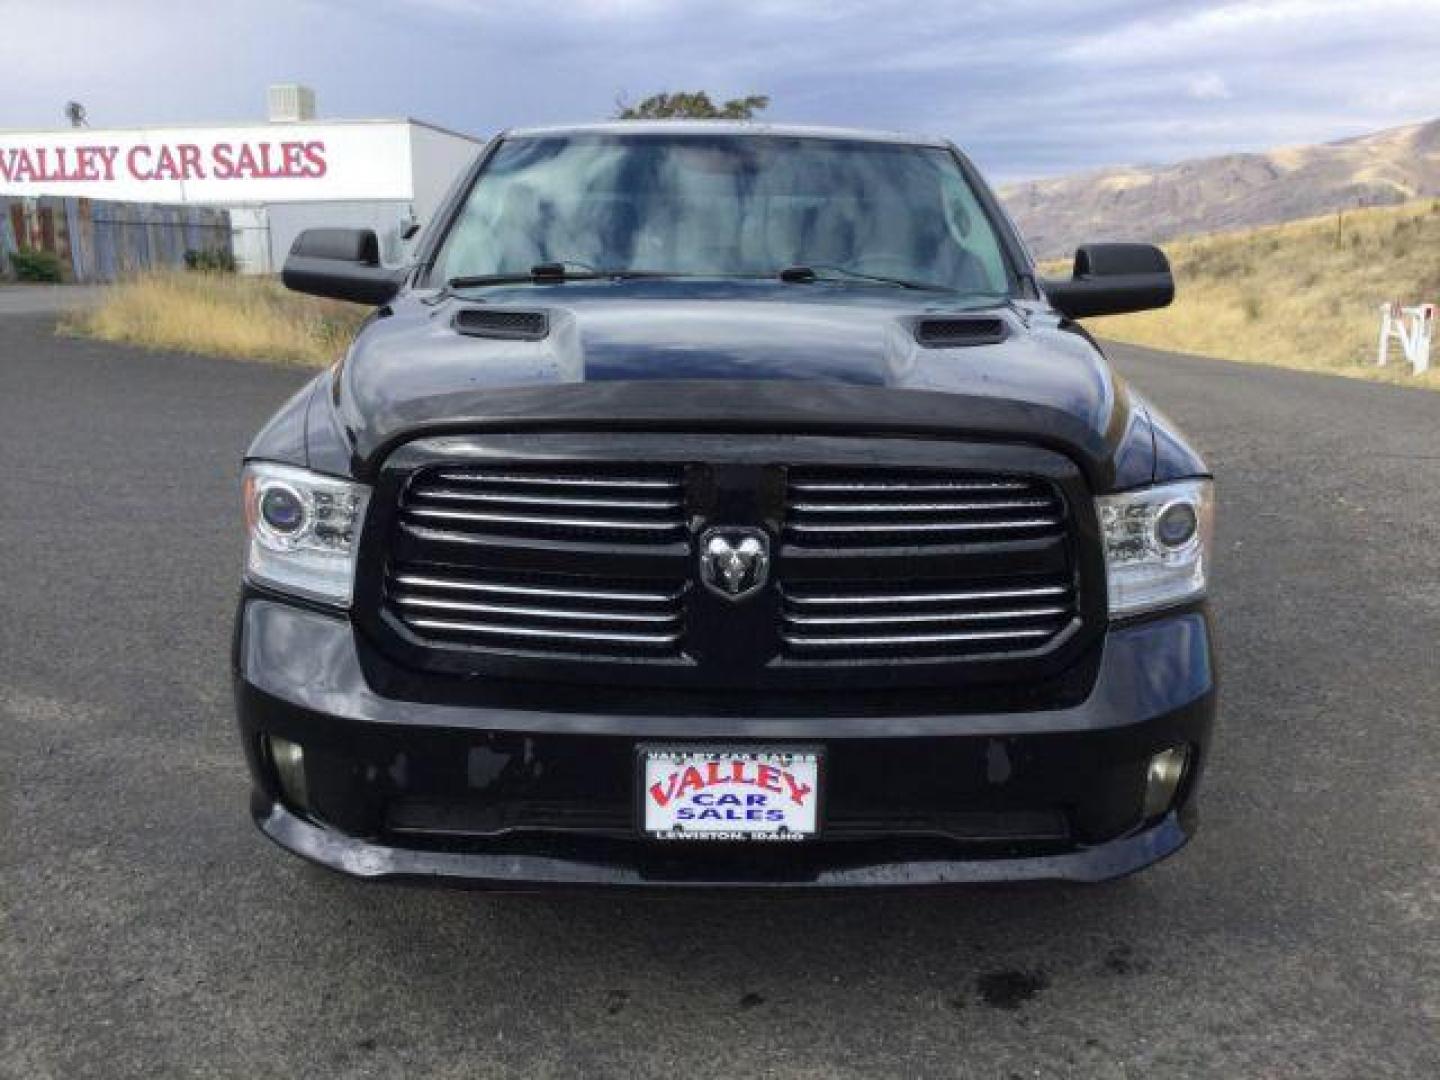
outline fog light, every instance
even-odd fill
[[[1159,816],[1166,812],[1171,806],[1185,773],[1189,758],[1189,747],[1180,746],[1167,749],[1156,754],[1151,758],[1148,766],[1143,808],[1143,817],[1148,820]]]
[[[303,751],[300,745],[280,737],[271,735],[267,737],[270,756],[276,772],[281,790],[286,800],[296,808],[302,810],[308,807],[308,796]]]

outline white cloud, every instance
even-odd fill
[[[0,41],[0,128],[63,124],[62,104],[78,97],[97,126],[258,118],[269,81],[303,81],[317,88],[322,115],[341,117],[411,115],[482,135],[504,127],[604,118],[622,93],[633,101],[658,90],[703,89],[718,97],[767,92],[774,120],[922,130],[954,138],[990,173],[1012,177],[1054,174],[1121,162],[1178,160],[1189,156],[1335,138],[1440,115],[1440,81],[1424,78],[1440,35],[1440,0],[1170,0],[966,0],[747,0],[729,5],[699,0],[250,0],[242,4],[174,0],[0,0],[6,15]]]
[[[1359,30],[1361,40],[1380,31],[1392,37],[1398,32],[1409,35],[1440,25],[1440,5],[1430,0],[1243,0],[1230,3],[1162,6],[1163,14],[1139,18],[1118,27],[1102,26],[1060,48],[1067,59],[1122,64],[1138,62],[1151,63],[1206,54],[1262,51],[1283,57],[1316,40],[1330,40]]]
[[[1191,98],[1202,101],[1227,100],[1233,96],[1225,79],[1220,74],[1211,71],[1193,77],[1187,82],[1186,91]]]

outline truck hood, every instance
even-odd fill
[[[983,313],[1004,319],[1009,332],[999,344],[928,348],[915,340],[916,321],[964,311],[942,294],[842,285],[723,281],[580,283],[494,288],[450,298],[409,294],[368,323],[330,383],[328,416],[311,416],[312,444],[331,433],[348,447],[351,473],[365,477],[400,441],[444,431],[614,427],[702,430],[835,431],[959,436],[1044,443],[1067,452],[1103,487],[1114,483],[1133,430],[1144,421],[1090,339],[1038,305],[1009,304]],[[540,341],[467,336],[454,329],[456,312],[463,309],[544,311],[549,333]]]

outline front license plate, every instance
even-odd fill
[[[677,840],[794,841],[816,834],[821,783],[821,755],[819,749],[715,749],[688,747],[641,747],[640,756],[644,832],[654,839]]]

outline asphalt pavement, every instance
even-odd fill
[[[103,286],[81,285],[0,284],[0,317],[23,315],[47,315],[60,313],[94,303],[102,290]]]
[[[1217,471],[1222,513],[1215,599],[1224,677],[1222,711],[1195,843],[1168,862],[1123,882],[1088,888],[995,889],[939,895],[701,898],[582,895],[501,896],[355,883],[308,866],[263,841],[246,816],[247,779],[232,726],[227,651],[240,553],[237,462],[252,432],[309,374],[293,369],[146,352],[56,337],[45,319],[7,316],[0,329],[0,1077],[474,1076],[1437,1077],[1440,1064],[1440,394],[1116,348],[1118,365],[1191,432]]]

